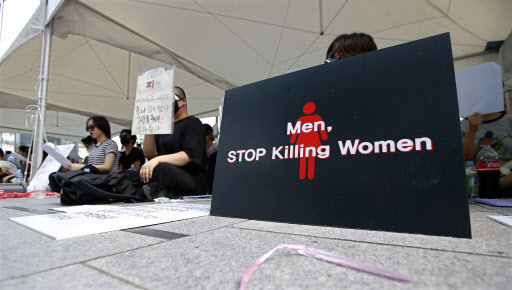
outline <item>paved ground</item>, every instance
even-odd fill
[[[56,241],[8,220],[13,217],[52,213],[49,209],[60,206],[57,198],[38,199],[25,198],[0,200],[0,289],[133,289],[238,289],[242,274],[259,257],[279,244],[301,244],[409,275],[412,279],[412,283],[400,283],[302,256],[290,250],[279,250],[258,269],[250,280],[248,289],[328,289],[339,288],[364,289],[511,289],[512,273],[512,228],[487,219],[487,215],[512,215],[512,208],[500,208],[477,204],[470,204],[473,239],[463,239],[371,231],[276,223],[208,216],[130,230],[111,232]],[[129,204],[117,204],[121,206],[134,206]]]

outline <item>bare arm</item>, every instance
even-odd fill
[[[468,130],[463,140],[463,144],[464,158],[465,161],[471,161],[474,155],[475,144],[474,146],[475,135],[476,131],[472,131]]]
[[[83,164],[73,163],[69,165],[68,168],[70,170],[79,170],[86,166],[86,164]]]
[[[144,141],[143,143],[144,153],[147,159],[150,160],[157,156],[157,153],[155,139],[154,135],[145,135]]]
[[[115,153],[111,152],[111,153],[106,154],[104,163],[102,164],[94,165],[97,169],[103,172],[109,172],[112,168],[115,158]]]
[[[475,145],[474,145],[476,133],[478,131],[479,125],[483,123],[483,118],[481,114],[477,113],[473,113],[468,119],[469,123],[469,127],[467,132],[463,140],[463,145],[464,157],[465,161],[469,161],[473,159],[474,153]]]

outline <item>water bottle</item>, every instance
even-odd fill
[[[129,170],[132,171],[136,171],[135,166],[134,168],[134,164],[131,164],[131,166]]]
[[[500,198],[499,189],[500,167],[499,156],[491,147],[491,141],[482,141],[483,148],[478,154],[476,159],[477,163],[477,172],[479,185],[478,186],[478,194],[480,198]]]
[[[24,175],[21,171],[22,170],[18,170],[15,174],[13,183],[16,184],[21,184],[23,183],[23,179]]]

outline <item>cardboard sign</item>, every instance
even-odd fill
[[[504,111],[503,83],[501,69],[495,62],[489,62],[455,72],[456,74],[456,85],[457,89],[460,115],[463,119],[476,112],[484,114]]]
[[[174,119],[174,65],[170,68],[160,68],[141,73],[138,75],[136,96],[132,126],[132,134],[168,134],[173,133]]]
[[[456,89],[449,33],[436,36],[322,65],[226,91],[222,124],[222,139],[219,145],[211,215],[294,223],[461,237],[471,237]]]
[[[82,209],[82,211],[72,211],[68,213],[9,218],[13,221],[57,240],[130,228],[139,227],[209,215],[209,205],[198,205],[190,204],[176,203],[174,204],[134,206],[132,207],[121,207],[101,208],[96,210],[90,209]]]

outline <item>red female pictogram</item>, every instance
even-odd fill
[[[307,115],[298,119],[296,123],[300,122],[300,127],[304,128],[304,125],[309,123],[311,125],[305,125],[309,128],[313,128],[313,130],[302,130],[297,133],[295,133],[291,136],[290,143],[294,144],[295,143],[300,146],[302,145],[306,148],[310,147],[314,147],[316,151],[321,145],[320,135],[323,141],[327,140],[327,131],[325,130],[325,126],[317,126],[313,125],[320,122],[324,125],[322,118],[318,115],[310,115],[316,110],[316,106],[312,101],[303,106],[303,112]],[[299,175],[300,179],[305,179],[306,175],[306,167],[308,179],[314,179],[315,156],[300,157],[300,170]]]

